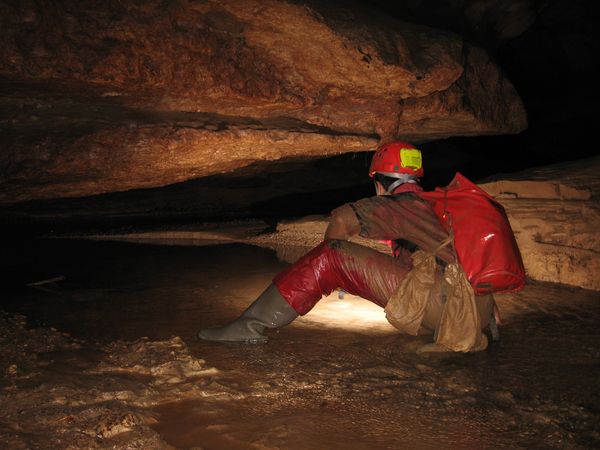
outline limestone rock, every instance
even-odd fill
[[[373,149],[379,141],[398,136],[419,141],[459,135],[517,133],[526,127],[525,112],[516,91],[484,51],[467,45],[456,35],[383,17],[356,5],[276,0],[179,1],[107,2],[65,1],[15,2],[0,0],[0,142],[0,202],[5,204],[34,199],[81,196],[168,184],[234,170],[258,160],[274,160],[291,156],[312,156]]]
[[[507,177],[503,176],[498,180],[480,184],[481,187],[500,201],[506,210],[522,254],[527,274],[532,279],[543,281],[556,282],[600,291],[600,235],[599,231],[600,217],[600,182],[597,174],[600,167],[600,157],[577,162],[565,163],[527,171]]]

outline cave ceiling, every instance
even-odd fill
[[[0,1],[0,143],[0,204],[89,195],[161,186],[235,171],[258,162],[329,156],[374,149],[380,142],[398,137],[420,143],[449,137],[514,134],[527,128],[527,116],[520,96],[488,51],[451,31],[422,25],[420,18],[428,2],[405,2],[407,20],[401,20],[372,5],[351,2],[333,3],[271,0],[103,2],[81,1]],[[487,23],[485,38],[496,46],[522,32],[532,22],[531,2],[513,2],[519,7],[499,8],[495,2],[444,2],[465,17],[461,24],[476,33],[478,24]],[[438,7],[432,17],[437,18],[444,11]]]

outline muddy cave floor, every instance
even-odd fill
[[[383,311],[361,298],[335,293],[320,302],[312,312],[279,331],[269,330],[270,342],[262,345],[220,344],[200,341],[194,336],[199,327],[222,324],[236,317],[285,265],[268,249],[238,244],[192,247],[164,246],[81,240],[38,240],[14,244],[1,272],[4,289],[0,305],[0,447],[13,449],[54,448],[353,449],[450,448],[600,448],[600,320],[600,293],[551,284],[530,283],[522,293],[497,296],[504,321],[499,342],[480,354],[418,355],[414,351],[431,338],[401,336],[385,321]],[[54,278],[54,282],[31,287],[26,283]]]

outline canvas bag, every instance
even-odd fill
[[[412,254],[413,267],[403,280],[398,288],[390,298],[384,308],[388,322],[401,332],[416,336],[419,331],[431,293],[435,291],[437,263],[435,259],[435,255],[419,250]]]
[[[435,335],[435,342],[450,350],[457,352],[473,352],[485,350],[488,344],[486,336],[482,333],[479,313],[477,309],[475,293],[459,263],[446,264],[442,278],[435,277],[438,267],[435,255],[439,250],[452,242],[453,237],[451,235],[436,251],[430,253],[419,250],[412,254],[413,268],[405,278],[389,300],[385,308],[386,318],[390,324],[400,331],[412,335],[418,335],[430,295],[438,295],[444,292],[443,309]],[[437,282],[444,285],[441,293]]]

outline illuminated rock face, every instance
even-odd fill
[[[418,142],[450,136],[517,133],[526,127],[526,115],[517,93],[484,51],[467,45],[456,35],[375,15],[368,11],[283,1],[239,0],[196,2],[182,0],[174,2],[0,1],[0,124],[2,129],[0,163],[0,203],[12,203],[24,200],[79,196],[155,186],[231,171],[259,160],[275,160],[291,156],[316,156],[372,149],[382,140],[399,137]]]
[[[596,290],[600,290],[600,237],[597,226],[600,222],[600,180],[597,175],[600,164],[599,157],[572,163],[564,163],[514,174],[507,179],[481,184],[482,188],[499,200],[505,207],[522,254],[527,274],[530,278],[541,281],[554,282]]]

